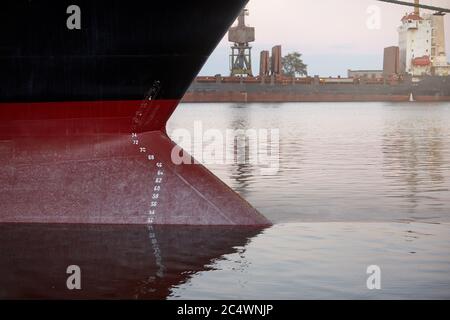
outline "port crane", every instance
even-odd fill
[[[445,15],[446,13],[450,13],[450,9],[444,8],[428,5],[421,4],[420,5],[419,0],[415,0],[414,3],[404,1],[390,0],[377,0],[377,1],[395,4],[401,5],[414,7],[418,9],[419,8],[435,11],[434,15]]]

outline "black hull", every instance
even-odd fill
[[[94,101],[101,100],[141,100],[155,81],[160,81],[161,87],[158,99],[180,99],[210,54],[246,1],[242,0],[213,1],[209,0],[163,2],[159,1],[83,0],[75,2],[81,8],[81,30],[68,30],[66,23],[69,16],[65,11],[74,1],[62,0],[10,0],[2,2],[0,14],[0,69],[2,73],[0,80],[0,102]]]
[[[81,0],[76,3],[80,10],[80,29],[69,29],[66,22],[73,13],[66,13],[73,1],[63,0],[7,0],[0,12],[0,71],[0,139],[18,135],[36,136],[81,133],[125,133],[164,130],[166,122],[183,96],[189,85],[246,2],[246,0],[217,1],[201,0],[195,2],[176,0],[168,2],[133,0]],[[66,125],[68,119],[82,119],[80,126]]]

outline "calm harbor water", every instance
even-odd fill
[[[205,165],[275,224],[267,229],[231,227],[89,226],[39,225],[0,225],[0,275],[0,298],[61,298],[238,299],[346,299],[450,298],[450,103],[297,103],[271,104],[181,104],[168,124],[169,136],[180,128],[192,133],[194,143],[199,137],[195,136],[194,123],[201,123],[203,130],[214,129],[224,133],[228,129],[279,129],[279,169],[271,175],[262,175],[260,166],[251,163],[209,164]],[[71,264],[79,265],[82,270],[82,290],[66,290],[66,267]],[[381,290],[368,290],[366,283],[368,266],[374,265],[381,269]]]
[[[276,224],[272,228],[265,230],[234,253],[211,262],[212,271],[198,272],[187,282],[173,288],[170,298],[334,298],[450,298],[450,103],[287,103],[283,104],[182,104],[169,123],[169,131],[181,127],[193,131],[193,122],[201,121],[204,128],[226,129],[279,128],[279,170],[275,175],[262,176],[258,167],[248,164],[205,164],[218,176]],[[382,290],[368,290],[366,269],[369,265],[379,265],[382,275]]]
[[[258,167],[248,164],[216,165],[206,163],[207,167],[274,222],[359,221],[407,221],[450,222],[450,103],[431,104],[413,103],[287,103],[283,104],[181,104],[169,122],[168,134],[176,128],[185,128],[193,132],[193,123],[200,120],[205,131],[211,127],[223,132],[227,129],[279,129],[279,170],[277,174],[262,176]]]

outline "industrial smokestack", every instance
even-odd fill
[[[416,15],[420,15],[420,10],[419,3],[420,5],[420,0],[416,0],[414,1],[415,7],[414,12]]]

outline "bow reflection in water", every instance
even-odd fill
[[[101,298],[164,299],[169,295],[172,287],[186,282],[196,272],[211,269],[210,263],[226,254],[235,253],[238,247],[244,246],[254,237],[261,232],[262,228],[249,227],[191,226],[87,225],[6,224],[0,224],[0,298],[75,298]],[[70,265],[80,266],[81,272],[81,290],[68,290],[66,283],[69,276],[66,271]]]

